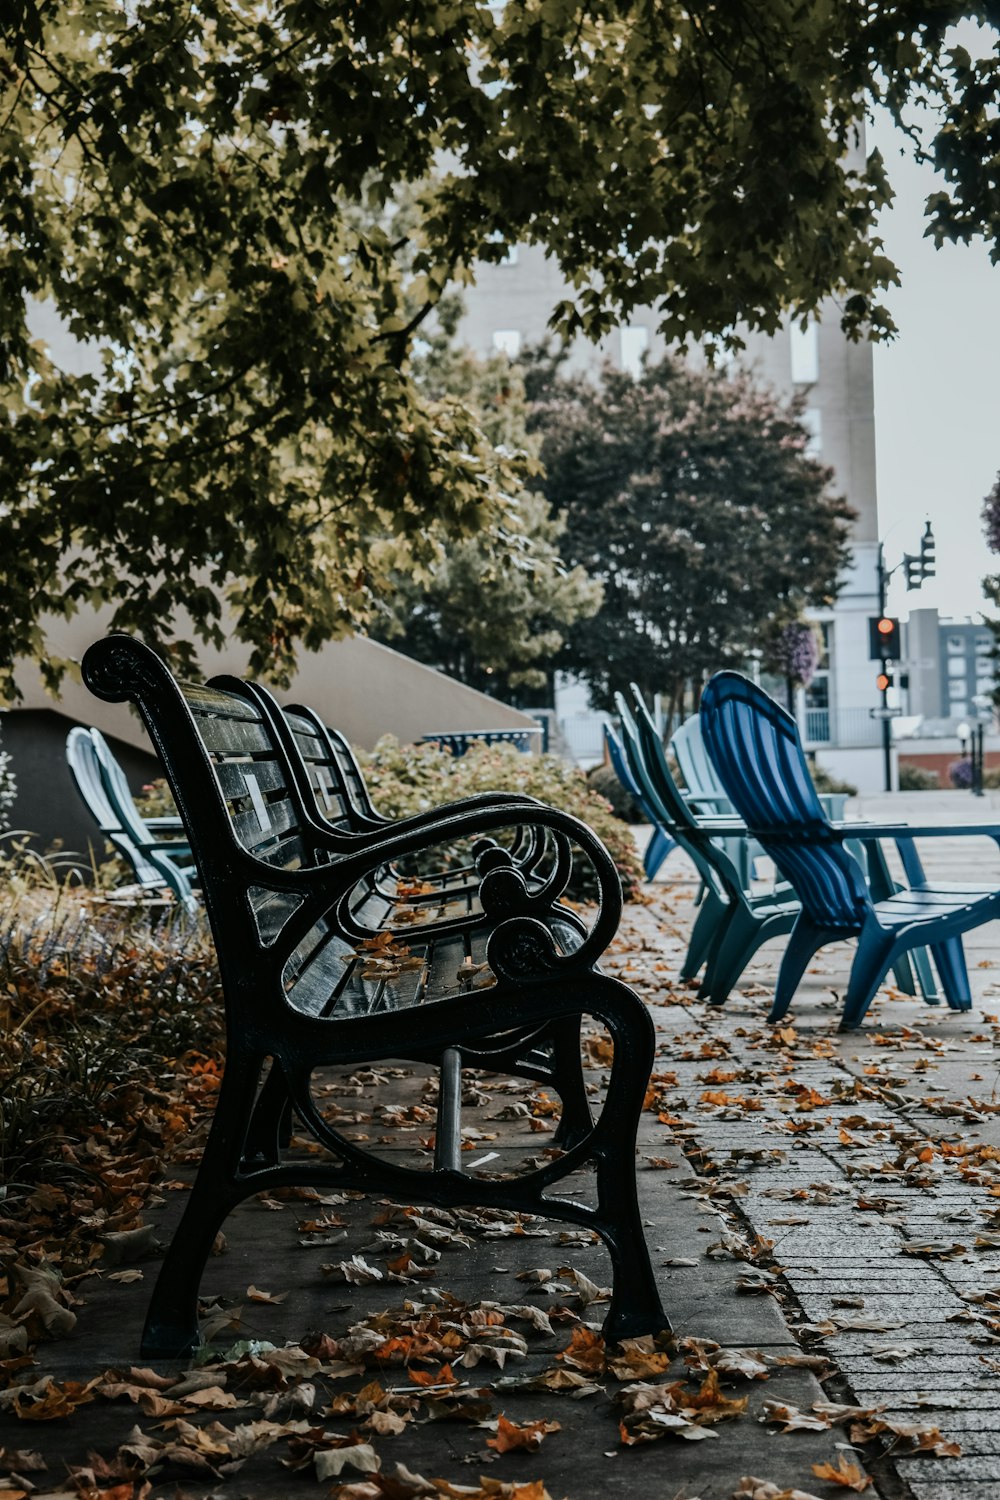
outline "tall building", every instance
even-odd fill
[[[904,666],[907,676],[907,712],[928,721],[939,721],[950,730],[959,720],[993,725],[992,695],[996,687],[997,663],[993,655],[995,642],[989,626],[969,620],[941,619],[936,608],[912,610],[904,632]]]
[[[830,771],[869,791],[882,786],[881,724],[870,715],[880,702],[875,682],[877,669],[868,657],[868,619],[878,611],[877,566],[878,540],[872,351],[868,343],[850,343],[841,332],[837,310],[831,303],[805,330],[787,325],[774,337],[751,333],[735,362],[777,393],[803,393],[813,452],[834,470],[835,484],[857,513],[852,532],[852,559],[834,608],[815,614],[824,641],[820,667],[810,688],[799,696],[799,718],[806,745]],[[501,264],[478,266],[475,285],[465,292],[465,312],[456,337],[483,355],[501,351],[515,359],[522,348],[545,340],[552,308],[569,293],[557,267],[539,247],[516,246]],[[596,371],[606,360],[637,375],[645,357],[655,361],[668,351],[656,329],[655,313],[649,309],[595,346],[579,338],[568,351],[567,368]]]

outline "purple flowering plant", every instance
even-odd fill
[[[996,553],[1000,553],[1000,473],[996,481],[983,503],[982,518],[985,536],[989,549]]]
[[[803,621],[792,621],[784,626],[777,635],[770,653],[775,667],[790,683],[807,688],[814,677],[819,662],[820,650],[816,634],[812,626]]]

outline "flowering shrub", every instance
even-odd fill
[[[965,790],[970,790],[973,783],[973,770],[971,758],[966,757],[950,763],[948,767],[948,776],[953,788]]]
[[[1000,473],[997,479],[983,503],[982,518],[987,544],[990,550],[996,553],[1000,553]]]
[[[775,669],[794,685],[808,687],[814,677],[820,658],[820,648],[814,628],[804,621],[793,621],[783,627],[776,637],[769,653]]]
[[[627,826],[614,815],[608,801],[592,789],[583,773],[552,755],[524,755],[511,746],[473,743],[465,756],[455,758],[432,743],[402,747],[393,736],[383,736],[372,752],[358,752],[375,806],[388,817],[402,817],[463,797],[497,791],[522,793],[575,816],[590,826],[606,846],[618,869],[626,899],[635,898],[643,879],[635,845]],[[596,886],[588,862],[579,860],[570,894],[579,900],[596,895]],[[468,852],[456,846],[451,852],[452,859],[465,860]]]

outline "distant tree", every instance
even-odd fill
[[[565,522],[552,511],[543,493],[525,487],[509,505],[501,538],[484,533],[442,544],[437,559],[418,572],[400,571],[388,596],[385,619],[376,632],[390,645],[482,691],[509,701],[539,698],[570,625],[595,613],[601,601],[601,587],[579,567],[566,567],[559,550]],[[457,299],[448,299],[437,326],[415,362],[415,379],[433,400],[458,399],[474,413],[482,433],[498,452],[522,464],[526,484],[536,482],[541,469],[537,462],[538,439],[527,432],[528,409],[521,370],[503,353],[483,359],[450,341],[461,309]]]
[[[853,152],[873,100],[904,120],[909,100],[929,100],[939,124],[926,148],[944,175],[927,208],[934,239],[998,238],[996,4],[961,0],[693,5],[676,0],[584,4],[309,0],[129,0],[5,0],[0,9],[0,400],[0,695],[12,691],[12,662],[33,655],[56,681],[65,665],[50,658],[44,615],[110,604],[115,622],[191,658],[192,638],[218,640],[231,629],[252,647],[255,668],[287,672],[296,650],[371,623],[400,569],[426,567],[444,537],[503,531],[519,477],[491,450],[460,403],[428,400],[408,365],[414,337],[446,289],[519,242],[544,246],[572,290],[553,315],[557,330],[598,336],[649,304],[669,342],[725,341],[734,325],[768,331],[835,295],[851,337],[892,328],[881,296],[896,274],[874,231],[891,190],[880,155]],[[95,374],[55,367],[31,323],[40,302],[90,349]],[[967,14],[989,23],[978,60],[950,42],[949,26]],[[402,246],[387,224],[391,206],[412,187],[417,207]]]
[[[846,557],[851,508],[830,490],[831,472],[806,453],[809,438],[796,409],[761,391],[744,374],[731,378],[670,359],[646,368],[640,380],[607,368],[599,386],[584,379],[541,381],[531,423],[541,435],[546,497],[567,516],[564,555],[604,584],[604,602],[597,615],[572,627],[559,663],[585,678],[598,705],[611,708],[614,691],[635,680],[646,693],[663,692],[674,711],[681,712],[689,683],[696,689],[716,669],[738,665],[808,606],[832,603]]]

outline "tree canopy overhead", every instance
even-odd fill
[[[516,457],[498,455],[455,399],[432,400],[414,384],[408,361],[412,335],[448,286],[516,241],[546,245],[573,291],[554,316],[560,331],[596,334],[650,303],[670,340],[722,339],[735,324],[767,330],[834,295],[850,335],[890,328],[878,296],[895,275],[871,229],[889,191],[881,159],[849,156],[867,104],[879,98],[898,114],[920,97],[941,112],[934,152],[951,185],[928,205],[936,237],[997,236],[1000,210],[995,190],[998,62],[990,44],[979,62],[945,44],[948,25],[970,12],[996,24],[996,7],[937,0],[676,4],[669,0],[523,0],[500,7],[461,1],[199,0],[198,6],[142,0],[7,0],[0,21],[0,372],[6,418],[0,426],[1,693],[18,654],[44,656],[44,611],[114,601],[116,624],[162,641],[189,631],[217,638],[228,606],[260,669],[285,670],[299,641],[309,646],[369,621],[395,569],[427,567],[446,535],[499,530],[520,482]],[[91,375],[53,368],[32,332],[32,301],[48,304],[93,356]],[[416,189],[403,231],[389,210],[408,187]]]

